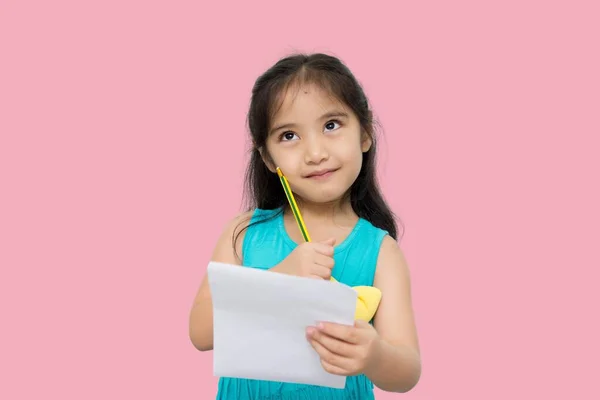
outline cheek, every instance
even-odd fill
[[[343,159],[345,163],[353,165],[356,164],[361,165],[362,161],[362,154],[361,147],[355,143],[346,143],[336,148],[337,152],[341,159]]]
[[[348,172],[348,178],[354,180],[359,174],[362,167],[363,155],[361,149],[356,147],[357,146],[352,146],[345,154],[344,163]]]
[[[298,165],[298,157],[297,153],[290,148],[284,148],[280,147],[272,150],[270,154],[276,167],[278,166],[284,170],[290,171],[287,173],[291,173],[290,169],[295,169]]]

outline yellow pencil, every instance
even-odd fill
[[[294,197],[292,191],[286,178],[283,174],[279,167],[277,167],[277,173],[279,177],[285,192],[287,198],[298,226],[305,241],[310,242],[311,240],[298,207]]]

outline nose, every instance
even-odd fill
[[[329,154],[326,145],[323,140],[322,135],[312,135],[305,140],[306,149],[305,150],[305,162],[308,164],[319,164],[325,161],[329,158]]]

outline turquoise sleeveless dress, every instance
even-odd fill
[[[347,377],[345,389],[338,389],[302,384],[221,377],[218,384],[217,400],[349,400],[369,400],[374,399],[372,382],[364,375]],[[369,222],[360,218],[347,238],[333,249],[335,265],[331,273],[338,281],[351,286],[367,285],[372,287],[380,245],[387,232],[375,227]],[[243,266],[252,268],[269,269],[283,260],[297,245],[289,236],[285,229],[281,209],[271,210],[255,209],[250,223],[265,220],[257,225],[251,225],[246,232],[242,246]]]

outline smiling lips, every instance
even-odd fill
[[[336,169],[322,169],[324,170],[315,171],[305,176],[306,178],[319,179],[323,179],[329,177],[332,173],[336,171]]]

